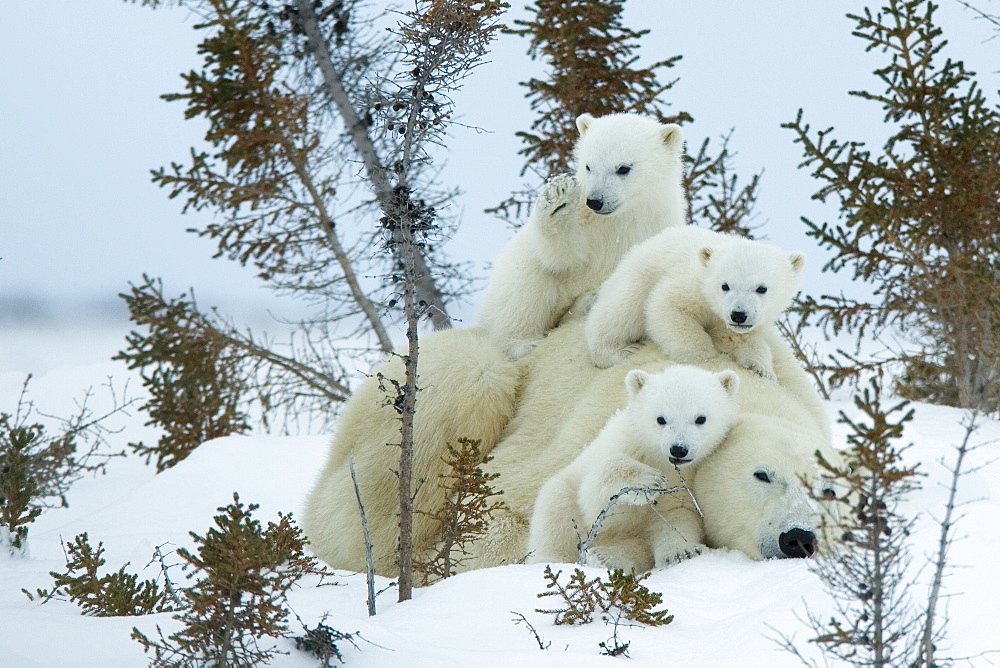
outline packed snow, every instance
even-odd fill
[[[69,508],[46,511],[30,528],[28,557],[0,560],[0,664],[16,668],[39,666],[144,666],[150,659],[130,636],[133,625],[148,635],[179,628],[171,613],[125,618],[89,618],[72,602],[53,600],[43,604],[29,600],[20,589],[52,588],[51,571],[65,570],[62,542],[88,531],[92,545],[103,542],[109,572],[126,563],[145,578],[158,578],[160,567],[148,564],[155,548],[194,547],[188,531],[205,534],[218,510],[238,492],[242,501],[261,505],[255,516],[263,522],[276,521],[279,511],[297,514],[325,455],[328,436],[234,436],[207,442],[176,467],[160,474],[135,456],[112,460],[106,475],[80,480],[68,494]],[[536,612],[552,601],[536,597],[545,590],[544,565],[518,565],[465,573],[416,591],[412,600],[400,604],[390,580],[378,578],[377,615],[367,616],[365,575],[339,571],[322,587],[312,578],[290,595],[290,607],[310,627],[320,621],[355,638],[337,643],[348,666],[602,666],[621,659],[602,655],[601,642],[612,645],[615,629],[598,620],[582,627],[554,626],[552,616]],[[824,665],[803,622],[807,610],[823,613],[831,602],[806,560],[754,562],[738,552],[716,550],[651,574],[645,585],[663,595],[663,604],[676,618],[663,627],[624,626],[616,630],[634,665],[711,666],[795,666],[799,660],[778,646],[779,635],[793,637],[801,652]],[[959,491],[960,517],[950,555],[942,611],[949,620],[940,655],[964,660],[959,665],[987,666],[1000,664],[1000,574],[996,557],[1000,536],[1000,444],[1000,422],[982,419]],[[962,442],[964,411],[915,403],[916,414],[900,444],[913,443],[904,455],[926,475],[903,509],[918,518],[910,546],[915,582],[907,590],[917,606],[925,600],[930,569],[928,560],[935,550],[956,445]],[[111,400],[102,384],[107,377],[125,378],[124,368],[108,362],[55,367],[33,379],[29,393],[39,411],[65,415],[88,382],[95,386],[94,409]],[[122,431],[111,438],[120,449],[129,441],[157,438],[136,412],[116,418]],[[0,376],[0,407],[8,412],[15,406],[24,376],[7,366]],[[292,640],[280,640],[275,666],[316,666],[317,659],[295,649]],[[831,417],[854,410],[849,400],[828,403]],[[845,443],[846,427],[837,423],[834,438]],[[573,565],[552,565],[567,577]],[[586,568],[589,577],[604,574],[598,569]],[[292,632],[302,632],[292,617]]]

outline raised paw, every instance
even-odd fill
[[[764,342],[756,338],[751,338],[732,352],[733,359],[739,364],[745,368],[756,373],[767,380],[776,381],[777,377],[773,369],[772,356],[770,350]]]
[[[544,227],[558,226],[560,221],[573,215],[574,205],[580,200],[579,190],[575,177],[571,174],[560,174],[548,180],[536,199],[532,213],[538,224]]]

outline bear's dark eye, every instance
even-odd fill
[[[591,170],[588,164],[587,166],[586,164],[585,169],[588,172],[592,171]]]
[[[701,415],[696,418],[694,422],[699,425],[706,423],[707,419],[706,416]]]
[[[663,425],[667,424],[667,420],[662,416],[657,416],[656,421],[659,425]]]
[[[771,479],[767,472],[762,470],[758,470],[753,474],[756,479],[761,481],[765,483],[770,483]]]
[[[730,285],[729,287],[728,283],[723,283],[721,287],[722,290],[725,291],[729,291],[730,289]]]
[[[629,174],[632,168],[630,165],[620,165],[616,171],[617,175],[625,175]]]
[[[767,291],[767,287],[762,285],[756,288],[756,292],[759,294],[765,294]]]

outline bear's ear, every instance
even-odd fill
[[[731,396],[734,396],[738,390],[740,382],[738,375],[733,370],[725,370],[716,374],[719,381],[724,390]]]
[[[633,369],[628,372],[625,378],[625,385],[629,398],[634,397],[642,388],[648,380],[649,374],[642,370],[638,369]]]
[[[789,254],[791,265],[794,272],[798,273],[805,267],[806,257],[804,253],[795,251]]]
[[[585,113],[578,116],[576,120],[576,124],[581,136],[585,134],[588,128],[595,119],[590,113]]]
[[[703,265],[707,265],[711,257],[713,252],[710,247],[703,247],[698,250],[698,255]]]
[[[660,126],[660,132],[663,143],[669,147],[681,147],[684,141],[684,137],[683,132],[679,125],[675,124],[665,124]]]

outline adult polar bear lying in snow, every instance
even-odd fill
[[[584,113],[576,120],[580,135],[574,150],[576,175],[560,175],[549,181],[538,196],[528,221],[498,253],[483,299],[479,323],[515,360],[527,354],[581,295],[597,289],[631,247],[667,227],[683,225],[686,214],[686,201],[682,186],[683,135],[680,127],[632,114],[613,114],[597,118]]]
[[[444,498],[435,481],[445,472],[446,445],[464,437],[482,439],[482,451],[496,457],[485,468],[500,475],[495,483],[509,509],[493,517],[487,535],[471,545],[475,557],[468,567],[483,567],[523,561],[528,555],[528,524],[538,492],[545,480],[575,458],[625,402],[624,376],[632,367],[657,372],[670,362],[654,345],[646,344],[621,364],[602,371],[591,364],[579,318],[553,329],[533,354],[516,364],[495,341],[477,328],[437,333],[421,338],[421,392],[415,426],[415,479],[425,478],[415,497],[415,507],[431,514],[441,507]],[[740,378],[741,415],[725,441],[705,460],[689,482],[705,516],[703,521],[685,498],[672,498],[662,506],[673,515],[686,552],[706,546],[735,548],[758,560],[810,550],[818,519],[797,479],[815,474],[813,451],[829,447],[829,426],[824,409],[808,377],[786,347],[774,350],[775,383],[729,363],[705,365],[716,372],[732,366]],[[374,548],[376,573],[395,575],[395,550],[398,542],[396,477],[393,472],[398,466],[397,419],[372,377],[345,406],[326,463],[306,501],[301,523],[315,554],[334,568],[362,571],[365,567],[364,543],[347,460],[353,454]],[[427,559],[436,541],[436,524],[420,513],[414,519],[415,559]],[[379,372],[399,380],[404,376],[398,359],[381,365]]]
[[[817,473],[814,454],[818,450],[833,458],[826,412],[810,381],[786,345],[775,349],[773,363],[778,382],[770,381],[725,359],[701,365],[710,371],[732,370],[738,374],[740,415],[724,441],[686,479],[705,517],[700,518],[687,495],[661,495],[658,500],[658,512],[669,517],[677,536],[678,558],[707,546],[737,549],[755,559],[805,555],[815,549],[819,518],[799,478],[814,479]],[[504,490],[503,499],[510,511],[494,517],[486,536],[472,546],[477,552],[473,568],[520,562],[529,557],[528,526],[540,488],[554,472],[571,462],[596,437],[611,416],[626,404],[625,375],[634,368],[655,372],[670,362],[655,344],[644,344],[626,360],[606,370],[596,369],[589,360],[582,323],[575,319],[556,328],[526,361],[525,378],[516,413],[491,453],[494,458],[484,469],[501,475],[495,484]],[[666,486],[677,486],[681,482],[674,471],[667,477]]]

